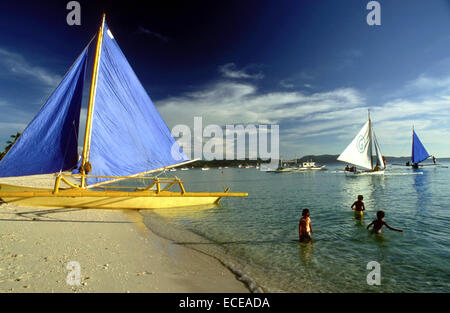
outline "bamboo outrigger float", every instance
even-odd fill
[[[0,198],[5,202],[31,206],[121,209],[146,209],[171,208],[217,204],[224,197],[246,197],[248,193],[230,193],[228,188],[221,192],[214,193],[198,192],[186,192],[183,182],[177,178],[146,177],[142,175],[163,171],[196,161],[187,158],[173,137],[128,63],[105,22],[105,14],[97,36],[91,75],[90,91],[82,156],[78,157],[78,133],[85,72],[88,66],[92,40],[77,59],[63,79],[36,116],[0,163],[0,177],[8,177],[56,173],[54,189],[37,188],[0,184]],[[106,185],[121,180],[138,179],[151,182],[142,188],[112,185]],[[62,171],[73,170],[72,174],[63,174]],[[178,187],[180,191],[173,191],[173,187]],[[65,188],[60,187],[62,183],[67,184]]]

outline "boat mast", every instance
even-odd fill
[[[368,109],[368,113],[369,131],[369,151],[370,155],[371,165],[372,171],[373,169],[373,164],[372,147],[372,129],[370,115],[370,109]]]
[[[90,169],[87,171],[86,165],[89,164],[90,165],[88,161],[89,157],[90,141],[92,126],[92,118],[94,103],[98,77],[98,66],[101,52],[101,48],[103,36],[104,27],[105,23],[105,14],[103,14],[102,21],[98,34],[96,50],[94,62],[93,67],[91,84],[90,91],[90,95],[88,109],[86,121],[86,126],[84,142],[82,160],[80,169],[81,177],[81,187],[84,188],[86,187],[86,176]]]
[[[411,159],[411,163],[414,163],[413,159],[414,161],[414,124],[412,127],[412,144]]]

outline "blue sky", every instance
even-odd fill
[[[203,116],[203,124],[272,123],[280,125],[280,151],[284,158],[313,154],[340,154],[367,120],[367,109],[371,110],[372,119],[377,138],[385,155],[405,156],[410,154],[411,130],[413,125],[429,152],[439,157],[450,157],[450,3],[446,1],[381,1],[381,26],[367,26],[367,0],[311,1],[187,1],[150,2],[144,7],[140,2],[80,1],[82,26],[67,26],[66,21],[66,1],[20,1],[0,4],[0,147],[14,132],[23,130],[97,29],[103,11],[107,12],[107,22],[120,46],[169,127],[179,124],[191,125],[195,116]]]

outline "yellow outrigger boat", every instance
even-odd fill
[[[218,204],[223,197],[246,197],[247,193],[228,193],[228,189],[221,193],[179,192],[167,191],[166,189],[158,190],[139,190],[127,192],[128,191],[100,191],[88,190],[78,187],[62,189],[56,187],[54,190],[48,189],[17,186],[5,184],[0,184],[0,198],[7,203],[13,203],[23,205],[42,207],[65,207],[88,208],[119,209],[156,209],[206,205],[209,204]],[[150,179],[154,179],[153,184],[160,186],[161,183],[178,184],[184,191],[183,182],[175,178],[157,179],[147,177]],[[59,175],[56,185],[61,177]]]
[[[102,23],[97,33],[74,63],[38,113],[0,163],[0,177],[10,177],[56,173],[54,189],[37,188],[0,184],[0,198],[5,202],[31,206],[121,209],[146,209],[171,208],[217,204],[224,197],[246,197],[248,193],[230,193],[228,188],[221,192],[187,192],[180,178],[148,177],[144,175],[163,171],[195,161],[187,158],[173,137],[120,49],[103,16]],[[90,90],[82,155],[78,157],[78,134],[83,90],[85,77],[90,78]],[[141,188],[110,184],[117,181],[136,179],[150,182]],[[60,187],[62,183],[67,184],[65,188]],[[174,191],[175,186],[180,190]],[[64,171],[73,171],[68,174]]]

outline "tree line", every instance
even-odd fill
[[[6,142],[6,146],[4,150],[5,151],[0,152],[0,162],[3,158],[11,148],[16,142],[19,138],[21,134],[22,133],[18,132],[14,135],[11,135],[10,137],[11,139]]]

